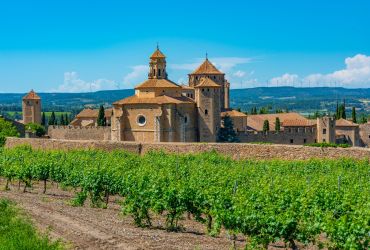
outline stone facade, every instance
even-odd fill
[[[22,145],[29,145],[36,149],[49,150],[99,149],[108,151],[117,150],[124,150],[139,154],[144,154],[150,151],[156,151],[161,150],[170,153],[197,153],[215,151],[221,154],[232,157],[235,159],[261,159],[265,160],[270,159],[301,160],[305,160],[315,158],[321,159],[326,158],[337,159],[343,157],[348,157],[356,159],[370,159],[370,149],[354,147],[355,148],[323,148],[302,146],[280,145],[262,145],[242,143],[178,143],[149,143],[127,142],[101,141],[73,141],[67,140],[39,139],[7,138],[5,147],[10,148]]]
[[[49,126],[48,129],[48,134],[50,138],[55,139],[78,140],[103,140],[101,141],[111,140],[111,128],[109,127],[91,127],[71,126]]]
[[[363,124],[362,123],[359,127],[360,141],[361,146],[370,148],[370,122],[367,123]]]
[[[189,75],[189,86],[180,86],[168,79],[168,75],[166,69],[166,57],[158,48],[150,57],[148,79],[142,83],[135,87],[135,95],[118,101],[113,103],[113,116],[111,120],[112,133],[111,140],[118,141],[157,142],[193,142],[198,141],[211,142],[215,142],[217,137],[217,132],[221,123],[221,109],[225,108],[228,104],[225,105],[225,100],[229,101],[229,97],[224,96],[229,94],[228,88],[231,86],[225,79],[224,74],[219,71],[209,62],[208,58],[194,73]]]
[[[23,97],[22,102],[22,112],[23,118],[22,122],[23,124],[34,123],[41,124],[41,99],[32,89],[27,95]]]

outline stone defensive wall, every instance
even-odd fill
[[[99,141],[94,141],[46,139],[26,138],[7,138],[5,147],[10,148],[22,145],[29,145],[36,149],[49,150],[97,149],[110,151],[113,150],[124,150],[141,155],[153,150],[162,150],[169,153],[194,153],[205,152],[214,150],[219,153],[225,155],[230,156],[236,159],[283,159],[290,160],[318,158],[328,158],[337,159],[343,157],[349,157],[359,159],[370,159],[370,149],[354,147],[352,148],[325,148],[289,145],[273,145],[238,143],[149,143],[127,142]]]
[[[55,139],[78,140],[111,140],[111,128],[109,127],[91,127],[71,126],[49,126],[48,129],[48,134],[51,138]]]

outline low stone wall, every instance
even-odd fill
[[[50,150],[63,150],[86,149],[97,149],[109,151],[120,149],[130,152],[140,154],[140,150],[141,146],[139,143],[131,142],[124,142],[124,143],[108,141],[84,140],[69,140],[51,139],[29,138],[7,138],[5,146],[7,148],[11,148],[22,145],[30,145],[33,149]]]
[[[169,153],[194,153],[205,152],[214,150],[221,154],[230,156],[236,159],[282,159],[291,160],[317,158],[330,158],[337,159],[343,157],[350,157],[360,159],[366,158],[370,160],[370,149],[353,147],[354,148],[323,148],[302,146],[280,145],[266,145],[239,143],[238,144],[202,143],[147,143],[125,142],[99,141],[80,141],[45,139],[40,139],[8,138],[6,142],[6,147],[10,148],[21,145],[27,144],[32,146],[33,148],[46,150],[55,149],[69,150],[74,149],[98,149],[111,151],[120,149],[139,154],[144,154],[152,150],[163,150]]]
[[[48,129],[48,136],[53,139],[78,140],[111,140],[111,128],[109,127],[93,127],[71,126],[49,126]]]

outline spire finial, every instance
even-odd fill
[[[208,60],[208,52],[206,52],[206,60]]]
[[[157,46],[156,47],[158,51],[159,49],[159,43],[157,41]]]

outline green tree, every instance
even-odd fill
[[[64,116],[64,114],[61,114],[60,117],[60,125],[65,125]]]
[[[269,121],[268,120],[264,120],[263,127],[263,132],[268,132],[269,130]]]
[[[42,126],[38,124],[34,123],[29,123],[25,126],[26,130],[31,131],[31,132],[36,134],[36,136],[40,137],[46,134],[46,129]]]
[[[41,125],[44,126],[46,126],[46,119],[45,112],[43,112],[42,115]]]
[[[218,132],[217,137],[217,141],[220,142],[239,142],[239,140],[235,131],[234,128],[232,120],[230,117],[231,116],[225,115],[227,116],[222,117],[222,125]]]
[[[352,107],[352,122],[357,123],[356,111],[355,107]]]
[[[4,119],[5,118],[0,117],[0,146],[3,146],[5,143],[6,137],[18,137],[19,135],[19,134],[16,128],[11,122]]]
[[[104,109],[103,105],[101,105],[99,109],[99,112],[97,121],[97,125],[100,126],[106,126],[105,110]]]
[[[57,125],[56,117],[54,111],[53,111],[49,119],[48,124],[49,125]]]
[[[65,125],[69,125],[70,121],[69,120],[68,114],[66,112],[64,120],[65,121]]]
[[[279,117],[276,117],[275,124],[275,131],[277,132],[281,131],[280,130],[281,125]]]
[[[360,123],[362,124],[367,123],[368,120],[367,119],[365,115],[362,115],[361,118]]]

